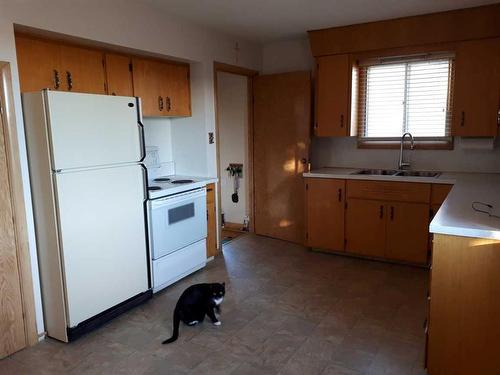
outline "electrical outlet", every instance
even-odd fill
[[[213,144],[214,142],[214,132],[209,132],[208,135],[208,140],[209,144]]]

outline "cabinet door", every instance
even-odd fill
[[[374,200],[358,199],[348,199],[346,213],[346,251],[357,254],[375,257],[384,257],[386,240],[386,207],[384,202]]]
[[[165,73],[162,83],[162,89],[165,102],[165,115],[170,116],[191,116],[190,90],[189,65],[172,64],[166,63],[163,68]]]
[[[345,136],[349,135],[348,117],[349,109],[351,74],[348,55],[336,55],[332,56],[319,57],[317,60],[317,76],[316,85],[317,89],[316,104],[316,121],[314,131],[316,136]]]
[[[498,114],[500,102],[500,38],[472,41],[460,43],[456,52],[453,123],[453,135],[464,136],[497,136],[498,126]]]
[[[427,254],[429,246],[429,205],[421,203],[406,203],[392,202],[387,204],[387,238],[386,257],[390,259],[399,260],[407,262],[423,264],[427,264]]]
[[[100,51],[65,45],[60,47],[61,51],[62,83],[62,90],[83,93],[105,94],[105,77],[103,57],[103,53]]]
[[[134,95],[140,97],[142,102],[142,111],[144,116],[162,116],[164,111],[165,105],[161,90],[162,64],[156,61],[137,58],[132,58],[133,70],[133,81]]]
[[[207,250],[207,258],[217,255],[217,243],[216,239],[217,235],[216,216],[215,199],[215,184],[211,184],[207,185],[207,238],[206,242]]]
[[[47,88],[54,90],[62,89],[63,83],[63,73],[60,67],[60,50],[58,45],[54,43],[18,35],[15,38],[16,42],[17,60],[18,66],[21,92],[32,92]]]
[[[309,247],[338,251],[344,251],[344,220],[345,198],[345,181],[334,179],[307,179],[306,183],[307,225],[307,243]]]
[[[131,61],[129,56],[106,53],[105,58],[106,71],[107,93],[111,95],[124,96],[133,96],[133,89],[131,69]]]

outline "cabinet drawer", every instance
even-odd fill
[[[441,205],[444,201],[449,193],[453,185],[445,184],[434,184],[432,185],[431,198],[431,204],[434,205]]]
[[[431,184],[417,183],[396,182],[376,181],[347,180],[347,197],[350,198],[367,199],[393,201],[424,203],[429,203],[430,199],[431,188]]]

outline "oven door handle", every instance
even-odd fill
[[[204,187],[199,189],[189,192],[177,194],[165,198],[155,199],[151,201],[151,205],[153,209],[173,205],[178,205],[179,203],[192,201],[200,197],[206,197],[206,188]]]

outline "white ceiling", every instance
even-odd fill
[[[219,31],[249,40],[264,43],[304,36],[307,30],[352,24],[442,11],[476,6],[500,2],[498,0],[150,0],[159,8],[170,14]]]

